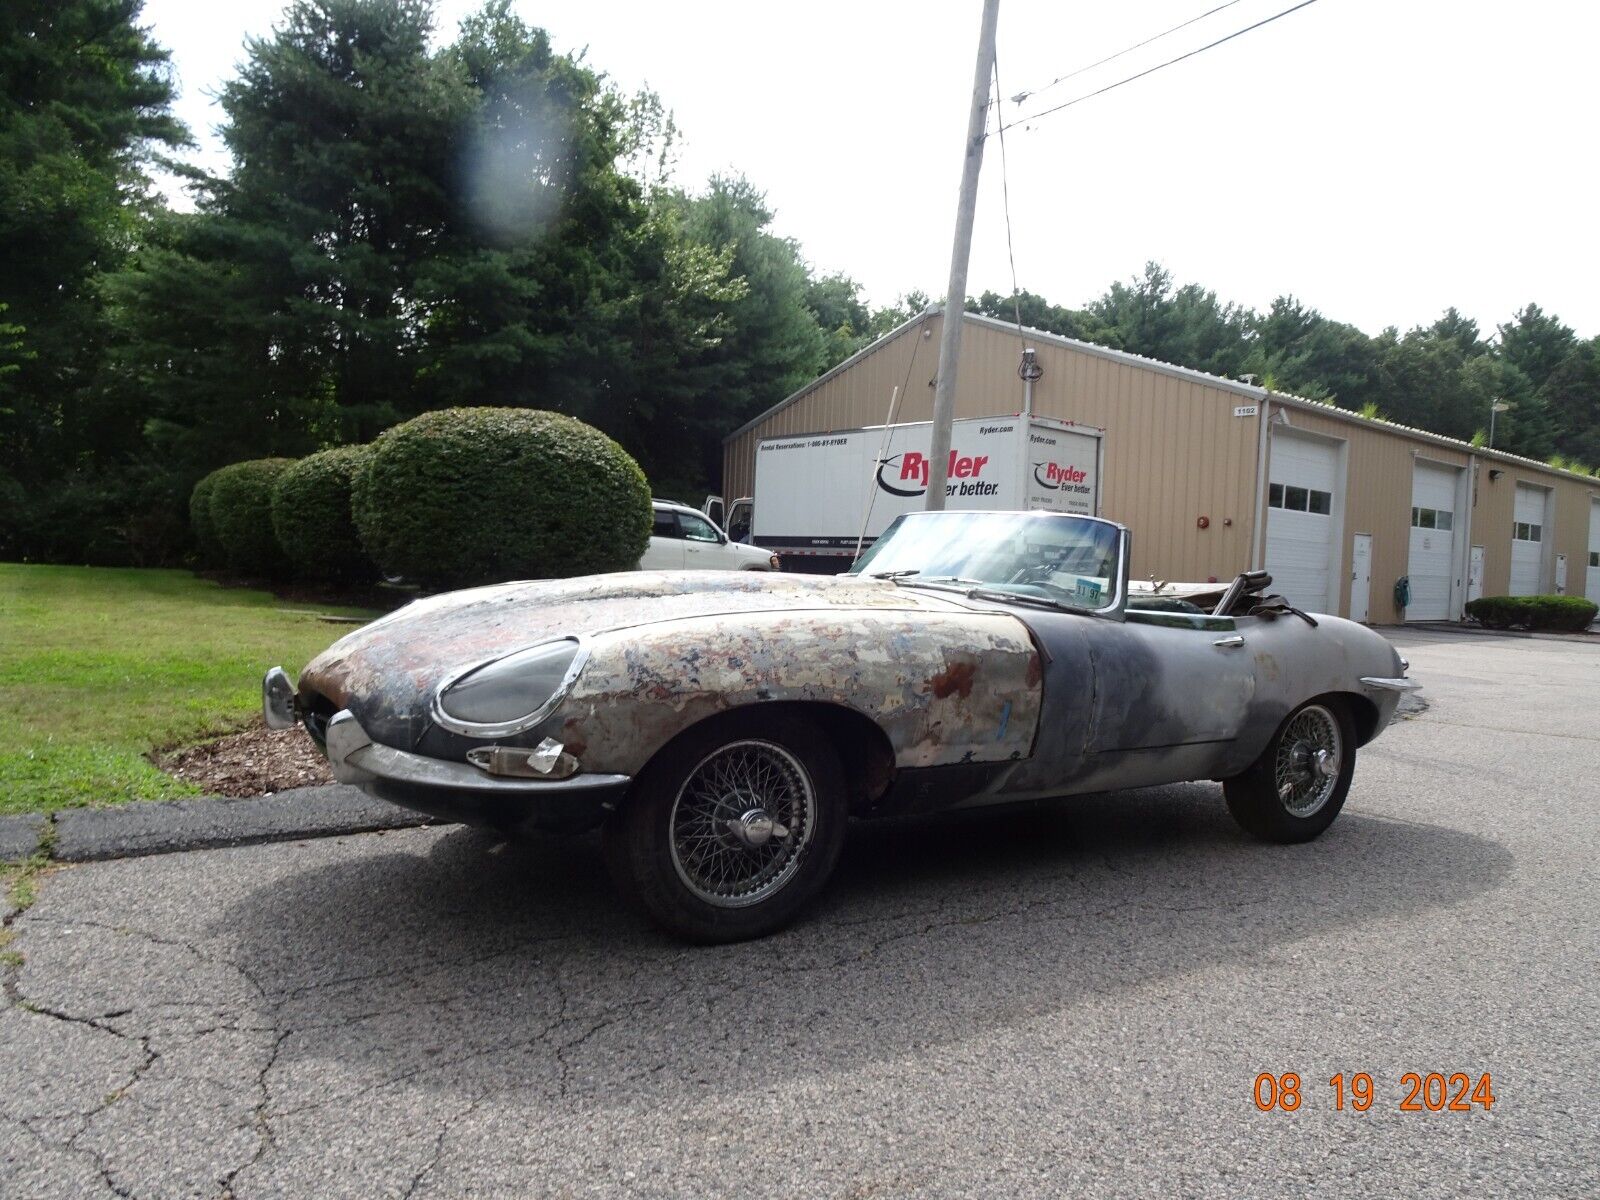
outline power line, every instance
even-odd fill
[[[1002,192],[1008,256],[1013,287],[1012,295],[1015,319],[1019,332],[1023,329],[1020,311],[1020,297],[1013,245],[1012,223],[1009,205],[1008,162],[1000,98],[1002,94],[998,71],[998,55],[991,61],[995,86],[995,105],[997,132],[1001,152]]]
[[[1037,120],[1111,91],[1193,57],[1309,6],[1317,0],[1301,0],[1301,2],[1207,44],[1098,89],[1062,103],[1001,125],[999,131],[1030,121]]]
[[[1234,6],[1240,0],[1230,0],[1113,54],[1057,77],[1037,89],[1020,92],[1011,99],[1013,104],[1020,105],[1028,99],[1048,90],[1066,81],[1113,61],[1183,29],[1223,10]],[[999,97],[998,91],[996,101],[998,107]]]

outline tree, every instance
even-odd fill
[[[705,385],[693,409],[678,414],[701,447],[694,475],[703,480],[714,480],[721,471],[721,436],[815,378],[824,364],[825,337],[807,303],[808,275],[796,242],[769,232],[773,214],[760,191],[742,177],[716,176],[701,195],[673,192],[661,201],[681,214],[684,232],[694,242],[729,255],[729,278],[743,282],[743,292],[723,308],[722,334],[697,366]]]
[[[1500,357],[1521,371],[1534,389],[1540,389],[1578,344],[1574,331],[1552,314],[1545,314],[1537,304],[1530,303],[1516,313],[1510,322],[1498,326]]]
[[[1158,263],[1148,262],[1143,273],[1128,283],[1114,282],[1106,294],[1089,305],[1088,313],[1105,327],[1109,343],[1136,354],[1228,377],[1241,373],[1247,353],[1251,312],[1238,306],[1219,302],[1216,294],[1191,283],[1174,290],[1171,274]]]
[[[808,276],[805,292],[805,303],[825,338],[822,369],[827,371],[871,342],[871,312],[860,298],[861,286],[842,272],[819,277]]]
[[[1244,367],[1260,382],[1288,393],[1330,401],[1357,412],[1372,401],[1377,355],[1371,338],[1352,326],[1333,321],[1289,295],[1276,298],[1264,315],[1256,315],[1252,322],[1253,336]]]
[[[100,280],[123,259],[153,207],[144,171],[161,147],[182,144],[187,135],[169,113],[172,92],[166,55],[137,24],[143,0],[10,0],[0,8],[0,301],[6,305],[11,347],[0,412],[0,470],[36,486],[90,456],[121,451],[130,427],[137,436],[138,416],[110,411],[98,374],[107,332]]]
[[[1556,431],[1555,440],[1558,451],[1567,458],[1593,465],[1600,465],[1600,335],[1574,346],[1544,382],[1539,394],[1549,413]]]
[[[454,68],[428,52],[432,6],[424,0],[297,0],[270,37],[249,40],[240,74],[222,88],[223,137],[234,162],[228,177],[197,179],[198,212],[168,221],[113,290],[128,326],[119,357],[123,372],[153,399],[151,437],[190,478],[240,455],[298,454],[330,442],[366,440],[393,421],[423,407],[417,379],[424,314],[421,279],[449,236],[457,135],[471,107],[471,93]]]
[[[1076,310],[1052,304],[1039,295],[1023,290],[1014,297],[990,291],[985,292],[975,301],[968,299],[967,309],[990,317],[1016,323],[1019,313],[1022,325],[1075,339],[1120,348],[1120,337],[1088,310]]]

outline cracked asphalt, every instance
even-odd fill
[[[1347,810],[1323,840],[1294,849],[1255,845],[1233,827],[1214,784],[1155,789],[1021,812],[859,827],[826,901],[796,929],[752,945],[694,950],[663,939],[612,896],[591,841],[505,846],[464,828],[427,828],[63,867],[44,875],[33,907],[13,915],[0,1028],[0,1194],[19,1197],[600,1195],[907,1196],[1520,1194],[1583,1197],[1599,1195],[1600,735],[1600,645],[1403,631],[1397,637],[1431,705],[1362,752]],[[1492,1073],[1491,1112],[1400,1112],[1404,1071]],[[1258,1072],[1301,1074],[1299,1110],[1259,1112],[1251,1098]],[[1337,1071],[1372,1073],[1378,1099],[1369,1112],[1337,1111],[1327,1079]]]

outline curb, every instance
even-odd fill
[[[50,813],[0,818],[0,861],[22,860],[42,851],[53,861],[75,863],[411,828],[436,823],[434,818],[367,796],[355,787],[335,784],[287,790],[267,796],[244,798],[208,797],[161,802],[134,802],[114,808],[72,808]]]

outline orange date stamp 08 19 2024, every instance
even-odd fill
[[[1398,1111],[1422,1113],[1491,1111],[1495,1101],[1490,1073],[1485,1072],[1475,1078],[1467,1073],[1416,1072],[1405,1072],[1400,1079]],[[1304,1100],[1301,1075],[1294,1072],[1275,1074],[1263,1072],[1255,1078],[1253,1097],[1255,1105],[1261,1111],[1293,1112],[1300,1109]],[[1364,1113],[1372,1109],[1377,1099],[1373,1077],[1369,1072],[1341,1073],[1331,1076],[1327,1082],[1335,1110]]]

